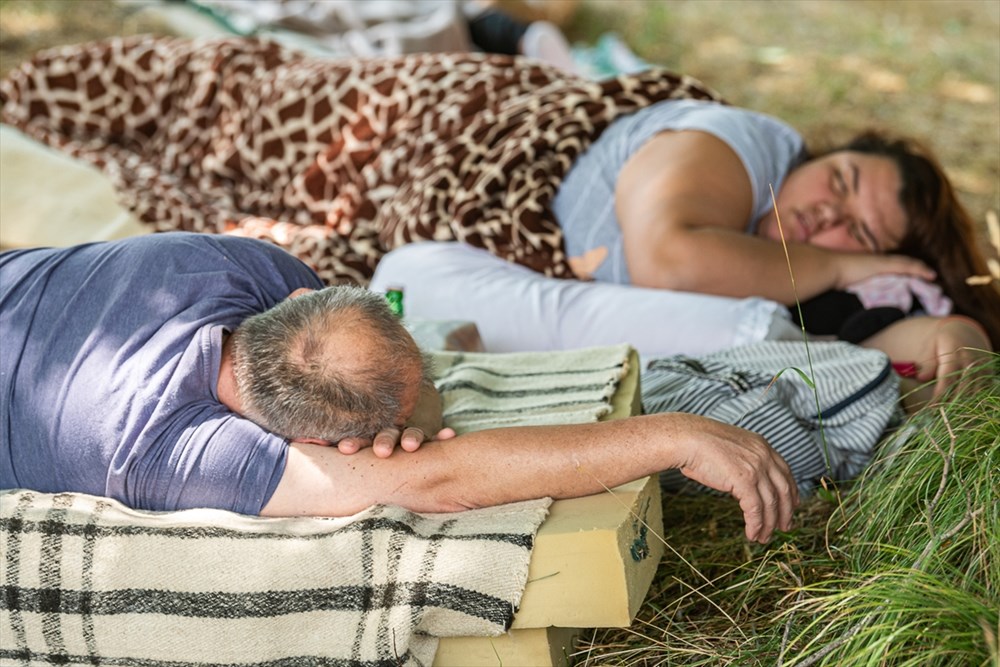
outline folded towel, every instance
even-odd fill
[[[611,398],[628,369],[629,345],[592,348],[557,353],[539,352],[495,354],[479,353],[437,352],[431,354],[437,373],[436,384],[442,396],[445,423],[459,433],[503,426],[561,424],[594,422],[611,412]]]

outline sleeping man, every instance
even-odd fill
[[[735,496],[745,514],[747,538],[767,542],[775,529],[787,530],[799,496],[787,466],[759,435],[705,418],[686,414],[661,414],[593,424],[495,429],[459,435],[440,427],[440,408],[419,349],[377,294],[353,287],[326,288],[305,264],[275,246],[244,238],[173,233],[65,248],[9,251],[0,256],[0,487],[106,495],[138,509],[167,510],[206,506],[263,516],[348,516],[374,504],[396,504],[417,512],[446,512],[542,497],[566,498],[586,495],[674,467],[690,478]],[[397,445],[408,453],[391,456]]]

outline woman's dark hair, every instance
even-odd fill
[[[978,247],[972,218],[957,197],[947,176],[928,148],[913,139],[892,136],[879,131],[866,131],[827,153],[846,150],[889,158],[898,168],[902,182],[899,200],[907,215],[909,225],[907,233],[895,252],[920,259],[935,270],[945,292],[953,301],[956,313],[972,317],[985,326],[994,349],[1000,349],[1000,291],[995,280],[985,285],[969,285],[965,279],[975,275],[990,275],[984,256]]]

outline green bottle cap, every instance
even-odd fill
[[[388,287],[385,295],[390,311],[394,313],[397,317],[402,318],[404,314],[403,305],[403,287]]]

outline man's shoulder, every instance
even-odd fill
[[[261,255],[273,258],[277,261],[286,261],[292,263],[302,262],[282,249],[270,243],[252,238],[214,234],[183,232],[166,232],[138,236],[108,243],[134,249],[141,252],[182,253],[202,252],[217,254]]]
[[[140,236],[118,242],[126,245],[128,252],[134,253],[152,261],[209,272],[242,272],[258,280],[266,280],[279,276],[300,286],[321,287],[322,283],[311,268],[299,259],[281,248],[271,243],[251,238],[216,234],[204,234],[184,232],[170,232]]]

